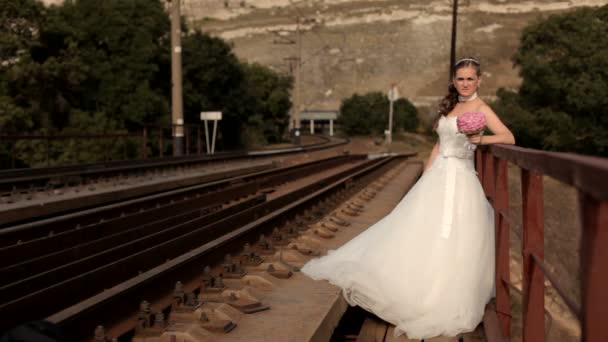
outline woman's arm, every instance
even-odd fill
[[[480,109],[485,115],[487,127],[495,134],[491,135],[482,135],[484,136],[477,135],[469,137],[469,141],[472,143],[485,145],[488,144],[515,144],[515,139],[512,133],[502,122],[496,114],[488,105],[484,104]]]
[[[425,164],[423,172],[425,172],[429,169],[437,155],[439,151],[439,142],[437,142],[434,146],[431,152],[426,164]]]

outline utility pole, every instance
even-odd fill
[[[389,117],[388,128],[386,132],[385,131],[386,137],[386,144],[390,146],[392,142],[392,137],[393,117],[394,105],[394,101],[396,101],[399,95],[396,86],[396,82],[392,82],[388,92],[389,106]]]
[[[300,129],[301,125],[300,120],[301,84],[301,76],[302,54],[301,34],[300,27],[300,18],[298,15],[297,19],[296,32],[296,38],[297,56],[295,73],[296,79],[295,78],[294,108],[294,118],[295,122],[294,127],[294,132],[295,142],[298,146],[301,142],[300,135],[301,134]]]
[[[296,45],[297,56],[284,58],[289,64],[290,75],[294,76],[294,88],[292,92],[292,97],[293,101],[289,127],[292,133],[296,144],[300,145],[301,141],[300,130],[301,126],[300,121],[300,114],[299,110],[301,101],[301,81],[302,49],[301,41],[300,18],[299,15],[296,19],[296,37],[295,41],[282,35],[277,31],[268,31],[274,34],[280,39],[272,41],[275,44]]]
[[[171,4],[171,63],[172,85],[172,124],[173,146],[173,156],[181,156],[183,153],[183,149],[184,131],[182,87],[181,38],[181,27],[180,0],[170,0]]]
[[[289,131],[293,138],[295,144],[299,145],[301,142],[300,134],[299,130],[296,130],[296,106],[298,94],[297,93],[298,75],[297,71],[298,57],[292,57],[283,58],[288,64],[288,74],[294,78],[294,87],[292,91],[292,106],[290,114],[289,125]]]
[[[451,46],[450,62],[449,73],[449,80],[451,83],[452,77],[452,70],[454,65],[456,61],[455,55],[456,51],[456,45],[457,23],[458,0],[453,0],[453,8],[452,23]]]

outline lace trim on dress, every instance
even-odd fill
[[[461,148],[452,148],[448,147],[444,148],[440,148],[440,152],[443,157],[446,158],[453,157],[463,159],[473,159],[474,157],[474,150],[471,150],[464,146]]]

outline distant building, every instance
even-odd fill
[[[335,110],[309,110],[300,112],[300,118],[302,131],[306,129],[312,134],[318,133],[323,134],[334,135],[334,121],[338,119],[339,111]]]

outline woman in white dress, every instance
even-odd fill
[[[321,258],[309,261],[301,271],[314,279],[324,279],[342,288],[344,296],[351,306],[358,305],[396,326],[395,335],[406,334],[409,338],[422,339],[441,335],[454,336],[474,330],[482,319],[485,306],[494,295],[495,250],[494,239],[494,212],[486,198],[474,169],[474,144],[514,144],[514,136],[488,105],[477,96],[481,73],[479,62],[472,58],[465,58],[454,64],[449,93],[442,101],[435,126],[440,141],[435,145],[425,166],[423,175],[390,214],[338,249]],[[458,132],[455,118],[467,112],[482,112],[493,135],[467,136]]]

